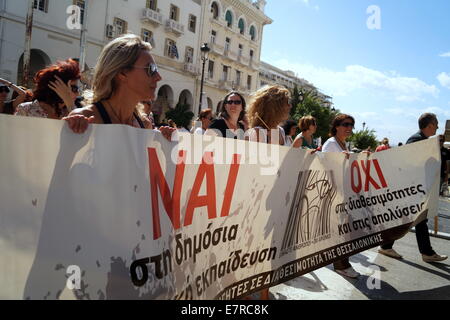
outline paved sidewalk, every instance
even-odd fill
[[[317,270],[311,273],[271,288],[270,297],[275,300],[350,300],[385,299],[391,300],[400,299],[406,299],[410,300],[417,299],[450,299],[450,258],[440,263],[427,263],[423,262],[418,250],[415,234],[410,232],[403,238],[397,241],[394,247],[396,251],[403,255],[403,260],[396,260],[377,253],[378,248],[374,248],[351,257],[350,260],[355,269],[362,275],[354,280],[345,278],[334,272],[331,265]],[[441,254],[450,255],[450,241],[433,237],[431,239],[434,250]],[[370,275],[376,276],[375,270],[379,270],[380,279],[379,288],[370,289],[367,283],[376,285],[374,277],[370,279]]]

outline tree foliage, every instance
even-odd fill
[[[357,148],[361,150],[365,150],[369,148],[373,151],[374,151],[378,144],[378,143],[375,130],[369,130],[368,128],[363,130],[357,131],[347,140],[353,143],[352,144],[352,145]]]
[[[178,127],[181,127],[188,128],[191,124],[194,114],[190,109],[190,105],[188,104],[182,104],[178,103],[175,108],[171,109],[165,113],[167,119],[172,119]]]
[[[325,105],[318,96],[317,92],[295,87],[292,94],[292,102],[291,117],[297,122],[301,117],[310,115],[316,118],[317,122],[317,130],[314,137],[321,137],[324,143],[329,137],[328,135],[331,123],[335,117],[340,111],[333,108],[333,109]]]

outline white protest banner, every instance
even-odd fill
[[[385,242],[400,238],[414,225],[426,218],[428,205],[437,200],[431,195],[439,180],[440,157],[437,138],[370,155],[354,154],[348,159],[342,154],[324,153],[310,154],[303,150],[249,142],[187,134],[180,136],[179,142],[168,142],[157,132],[116,125],[92,125],[84,135],[73,134],[63,121],[7,116],[0,116],[0,299],[235,299],[288,280]]]

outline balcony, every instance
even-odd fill
[[[157,25],[162,25],[163,23],[163,15],[158,12],[148,8],[144,8],[142,16],[141,21],[151,23]]]
[[[209,46],[211,50],[210,52],[219,55],[223,55],[224,51],[224,47],[222,46],[211,42],[210,44],[209,42]]]
[[[223,27],[227,27],[227,22],[222,17],[218,17],[218,19],[216,19],[212,17],[210,18],[210,22],[218,25]]]
[[[248,64],[249,66],[249,61],[250,61],[249,57],[247,57],[241,54],[238,54],[237,59],[238,62],[242,64],[247,66]]]
[[[220,81],[219,79],[218,85],[220,89],[229,90],[231,90],[233,87],[233,81],[232,81],[221,79]]]
[[[226,47],[223,53],[223,56],[231,60],[237,60],[237,56],[239,55],[235,52],[231,50],[227,50]]]
[[[198,67],[192,63],[185,63],[184,66],[184,71],[191,74],[195,76],[198,76],[200,74],[199,67]]]
[[[166,19],[166,24],[165,26],[167,31],[170,32],[174,33],[175,35],[180,36],[184,34],[184,25],[174,20],[170,19],[168,19],[167,21]]]

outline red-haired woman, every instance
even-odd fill
[[[54,119],[61,119],[69,114],[74,108],[76,99],[79,93],[78,81],[80,78],[80,71],[78,62],[70,59],[65,61],[60,61],[53,65],[39,71],[34,78],[35,86],[33,93],[33,102],[20,104],[17,108],[15,115],[23,116],[40,117]]]

